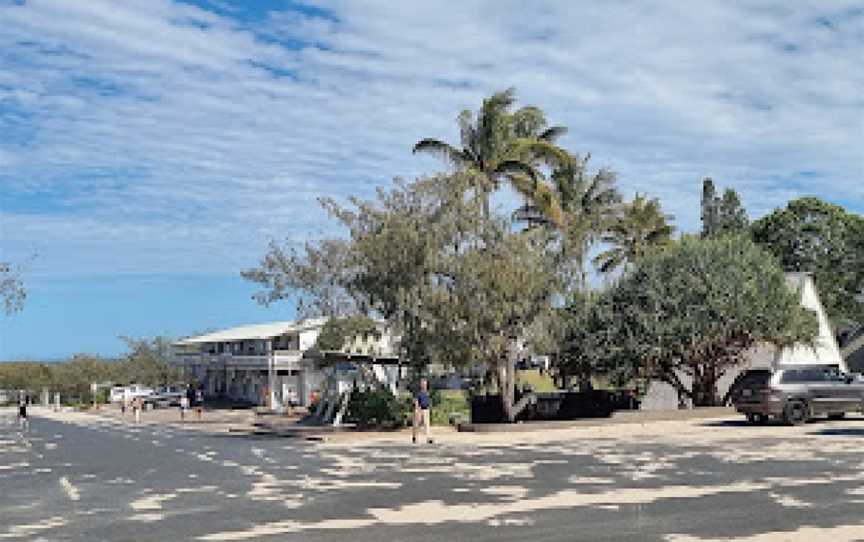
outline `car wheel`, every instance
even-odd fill
[[[841,420],[846,417],[845,416],[845,412],[843,413],[833,413],[828,415],[829,420]]]
[[[807,420],[806,404],[800,401],[794,401],[788,403],[785,407],[783,413],[783,422],[789,425],[801,425]]]

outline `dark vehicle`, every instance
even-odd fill
[[[745,371],[735,384],[732,399],[737,411],[745,415],[750,423],[763,423],[773,418],[791,425],[797,425],[817,416],[826,415],[831,419],[840,419],[848,412],[864,412],[864,381],[857,375],[841,373],[835,366],[788,365],[770,369],[757,369]]]

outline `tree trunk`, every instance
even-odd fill
[[[499,370],[499,380],[501,391],[501,396],[504,413],[507,421],[511,423],[515,422],[516,418],[527,405],[536,401],[536,395],[532,394],[526,394],[518,402],[515,402],[515,377],[517,350],[515,340],[511,340],[506,359]]]
[[[708,365],[704,370],[694,374],[693,389],[693,398],[694,406],[704,407],[709,406],[716,406],[717,402],[716,384],[717,378],[713,365]]]

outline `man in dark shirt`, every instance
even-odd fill
[[[431,400],[428,391],[428,381],[423,377],[420,381],[420,386],[419,391],[415,394],[414,403],[414,421],[412,429],[412,442],[416,444],[418,426],[423,423],[427,443],[431,444],[433,441],[430,434],[430,416]]]
[[[21,430],[25,430],[29,429],[29,422],[27,412],[27,400],[28,399],[24,398],[19,401],[19,410],[18,414],[19,426]]]

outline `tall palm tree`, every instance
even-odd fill
[[[416,143],[413,149],[414,153],[431,153],[441,156],[461,171],[468,172],[474,180],[474,188],[482,199],[485,215],[489,215],[489,198],[492,192],[498,190],[503,182],[507,182],[520,194],[539,208],[556,223],[563,224],[563,213],[553,191],[541,172],[542,165],[557,167],[565,166],[569,160],[569,155],[554,144],[554,140],[567,130],[559,126],[548,127],[543,111],[536,107],[528,106],[511,113],[515,100],[515,89],[511,88],[486,98],[476,116],[471,110],[464,110],[458,117],[461,148],[433,138],[425,138]]]
[[[591,246],[605,235],[613,224],[623,198],[615,185],[617,177],[613,171],[603,168],[593,175],[586,175],[589,154],[583,159],[574,156],[573,167],[560,170],[553,175],[553,180],[561,197],[567,221],[565,242],[562,246],[566,255],[572,257],[576,263],[582,290],[587,286],[587,273],[585,269],[585,259]]]
[[[613,246],[593,259],[601,272],[608,273],[623,265],[625,267],[639,260],[649,249],[669,243],[675,228],[667,222],[673,217],[663,214],[658,199],[647,200],[644,196],[637,194],[632,202],[624,205],[620,214],[603,237],[603,241]]]
[[[613,171],[603,168],[593,175],[587,174],[587,165],[590,158],[590,153],[583,158],[578,155],[573,155],[568,165],[553,172],[551,176],[554,191],[565,217],[565,225],[560,228],[560,244],[559,259],[561,264],[575,263],[575,271],[578,275],[580,286],[584,289],[587,283],[587,274],[585,268],[585,259],[591,246],[607,232],[617,216],[622,197],[615,184],[617,177]],[[517,210],[513,215],[517,220],[528,223],[528,228],[542,226],[549,227],[555,225],[537,207],[528,203]]]

